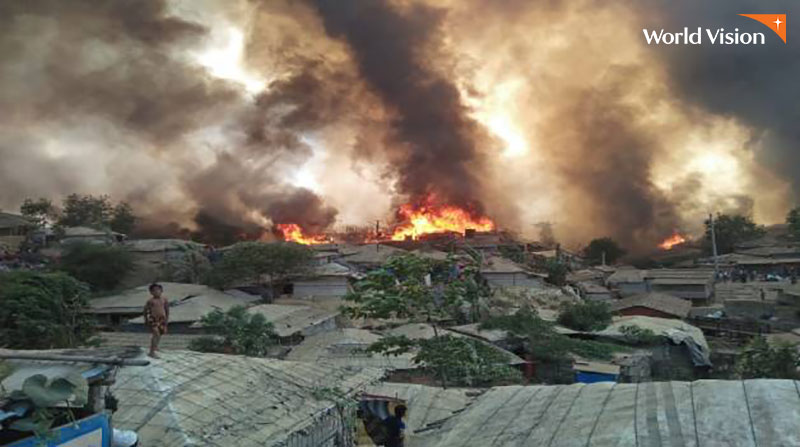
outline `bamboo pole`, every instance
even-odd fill
[[[66,362],[93,363],[107,364],[121,366],[148,366],[151,361],[142,359],[128,359],[116,357],[105,357],[79,356],[36,354],[13,354],[0,352],[0,359],[17,360],[51,361]]]

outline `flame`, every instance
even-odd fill
[[[277,224],[276,227],[282,233],[284,240],[306,245],[321,244],[328,243],[329,241],[325,235],[308,235],[304,234],[302,228],[296,224],[291,223],[289,224]]]
[[[686,239],[682,235],[677,232],[676,231],[673,235],[663,241],[659,246],[662,250],[671,250],[674,246],[682,244],[686,242]]]
[[[402,205],[397,213],[402,223],[395,227],[391,236],[391,240],[403,240],[409,237],[416,239],[422,235],[435,233],[450,232],[464,233],[468,229],[473,229],[477,231],[490,231],[495,229],[495,225],[492,220],[484,216],[475,217],[465,209],[450,205],[438,206],[431,204],[430,198],[425,204],[415,206],[411,204]]]

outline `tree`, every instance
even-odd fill
[[[570,371],[572,359],[570,353],[588,359],[609,360],[614,352],[626,350],[626,348],[611,344],[588,340],[573,339],[557,332],[553,323],[541,319],[535,309],[527,308],[522,308],[514,314],[492,317],[481,324],[481,329],[498,330],[504,330],[513,335],[524,338],[524,349],[531,359],[555,369],[558,377],[558,369]]]
[[[66,252],[62,255],[58,268],[76,278],[90,285],[93,291],[105,291],[112,290],[118,286],[127,273],[133,269],[133,262],[131,254],[126,250],[120,247],[83,243],[78,243],[68,247]]]
[[[626,254],[626,251],[619,246],[616,241],[608,237],[593,239],[584,250],[584,256],[592,262],[598,264],[602,262],[604,255],[606,264],[613,264],[619,259]]]
[[[781,344],[771,347],[763,337],[755,337],[736,358],[735,369],[742,379],[763,378],[790,379],[796,380],[800,377],[796,369],[800,364],[800,355],[795,346],[787,344]]]
[[[573,330],[584,331],[597,331],[605,328],[611,323],[612,318],[609,306],[605,303],[596,301],[585,301],[573,303],[565,303],[561,309],[557,319],[558,323]]]
[[[39,273],[20,271],[0,274],[0,346],[15,349],[37,349],[70,348],[84,344],[92,334],[94,323],[84,312],[88,307],[89,290],[86,285],[63,273]]]
[[[135,227],[137,220],[138,220],[129,204],[125,202],[121,202],[113,207],[108,224],[111,230],[117,232],[125,234],[130,233]]]
[[[715,236],[718,254],[724,254],[733,252],[737,243],[761,237],[765,234],[765,230],[753,222],[750,217],[739,215],[732,215],[720,214],[715,218],[714,223]],[[704,249],[709,254],[713,253],[712,245],[711,226],[711,221],[707,219],[705,223],[706,228],[704,242]]]
[[[789,212],[787,216],[786,222],[788,225],[788,230],[790,235],[793,239],[800,240],[800,207],[796,207]]]
[[[201,323],[205,331],[214,335],[201,337],[191,342],[190,349],[203,352],[213,352],[260,357],[266,356],[270,348],[277,344],[278,339],[272,324],[261,313],[248,313],[246,308],[242,306],[236,306],[225,312],[215,310],[202,317]]]
[[[70,194],[63,200],[63,209],[56,223],[60,227],[69,227],[84,226],[99,229],[108,229],[122,233],[129,233],[134,229],[137,219],[130,205],[125,202],[119,202],[115,206],[107,195],[98,196],[88,195]]]
[[[443,317],[457,317],[463,304],[471,304],[475,308],[478,300],[487,293],[477,280],[477,267],[469,262],[460,273],[456,274],[457,270],[453,260],[438,261],[409,254],[390,258],[381,268],[369,272],[366,277],[355,284],[352,292],[345,296],[345,300],[352,302],[352,306],[343,308],[352,318],[402,318],[420,321],[434,322]]]
[[[566,264],[555,259],[549,259],[545,262],[544,267],[548,275],[547,280],[552,284],[558,286],[564,286],[566,283],[567,275],[569,271],[569,267]]]
[[[308,267],[313,257],[313,250],[303,245],[287,242],[266,243],[260,242],[240,242],[231,247],[214,266],[209,275],[206,282],[215,287],[224,288],[238,282],[244,282],[261,283],[263,277],[268,275],[270,287],[290,274],[299,272]]]
[[[411,340],[404,336],[386,337],[368,348],[368,352],[377,352],[389,355],[397,355],[411,351],[415,352],[413,362],[430,370],[443,386],[485,386],[500,383],[518,382],[521,378],[521,373],[508,365],[510,359],[500,351],[477,340],[465,337],[456,337],[448,334],[426,339]]]
[[[58,210],[49,199],[44,198],[40,198],[35,200],[29,199],[25,199],[20,208],[20,213],[31,221],[39,228],[43,228],[46,224],[51,223],[58,217]]]

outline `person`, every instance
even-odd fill
[[[159,358],[156,353],[161,336],[167,333],[167,327],[169,319],[169,304],[166,298],[162,296],[163,288],[160,284],[154,283],[149,286],[150,298],[145,305],[144,310],[144,316],[145,322],[150,328],[152,335],[149,356],[155,358]]]
[[[384,421],[387,431],[387,440],[384,447],[404,447],[404,431],[406,427],[402,420],[407,410],[406,406],[401,404],[396,406],[394,410],[394,415],[387,417]]]

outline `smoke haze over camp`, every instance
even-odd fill
[[[6,0],[0,6],[0,142],[0,208],[14,210],[26,196],[57,198],[69,192],[106,194],[129,202],[143,219],[142,228],[155,234],[185,228],[191,231],[255,235],[266,234],[273,224],[296,223],[312,233],[347,224],[364,225],[391,218],[399,204],[436,200],[491,217],[500,227],[539,238],[539,222],[550,222],[557,238],[575,246],[598,236],[611,236],[627,247],[651,247],[675,231],[698,232],[708,211],[743,212],[763,223],[781,222],[800,192],[800,115],[790,88],[800,75],[798,43],[768,35],[764,46],[647,46],[641,28],[723,27],[764,31],[738,13],[793,12],[788,1],[765,6],[744,0],[706,2],[701,6],[656,0],[615,2],[579,0],[489,2],[485,0],[305,1],[189,0],[108,1]]]

